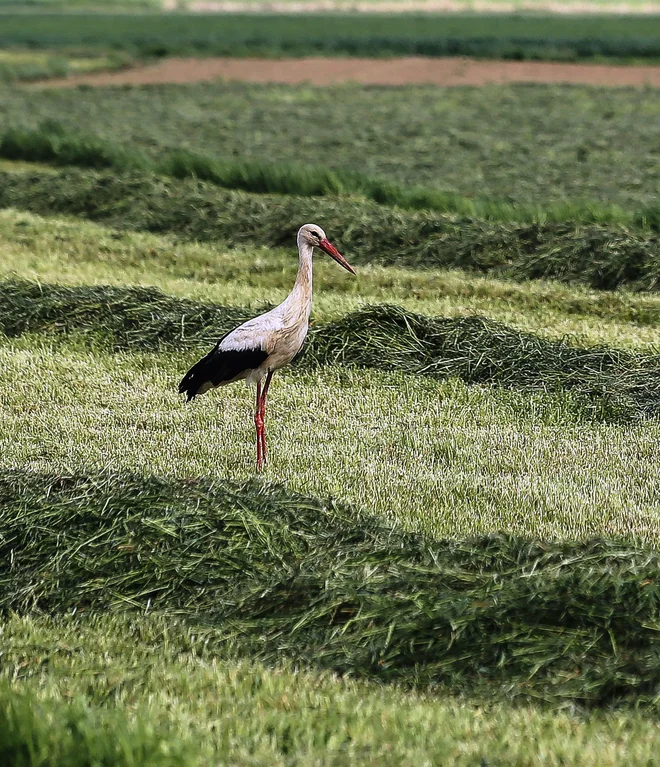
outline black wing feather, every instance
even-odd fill
[[[191,367],[179,384],[179,393],[185,393],[188,401],[211,388],[233,381],[252,370],[257,368],[268,358],[269,354],[261,348],[257,348],[237,350],[220,350],[218,345],[208,354]]]

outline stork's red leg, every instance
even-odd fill
[[[273,374],[270,370],[267,375],[261,396],[261,407],[262,429],[262,453],[263,461],[265,462],[267,457],[266,434],[265,426],[266,400],[268,391]]]
[[[264,460],[262,434],[263,434],[264,423],[262,413],[262,391],[261,382],[259,379],[257,382],[256,404],[255,417],[256,439],[257,455],[257,470],[260,471],[262,469]]]

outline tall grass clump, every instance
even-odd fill
[[[313,326],[308,345],[297,363],[302,366],[343,365],[402,372],[440,379],[456,377],[470,384],[501,386],[529,391],[571,391],[581,412],[589,418],[618,422],[660,415],[660,356],[603,348],[581,348],[564,341],[545,339],[481,317],[453,318],[430,318],[391,306],[378,306],[351,313],[342,319]],[[168,349],[201,351],[253,313],[238,309],[170,297],[153,288],[65,287],[24,282],[8,281],[0,283],[0,331],[11,338],[31,332],[46,335],[73,335],[112,350],[150,351]]]
[[[460,541],[439,541],[389,528],[366,513],[259,483],[236,484],[227,481],[171,483],[151,478],[116,475],[54,477],[5,471],[0,478],[0,611],[33,612],[154,610],[182,617],[221,651],[243,654],[270,664],[288,658],[304,665],[411,686],[465,692],[485,692],[508,698],[587,706],[634,705],[657,709],[660,693],[660,596],[655,583],[660,561],[658,552],[609,541],[541,543],[508,536],[490,536]]]
[[[243,190],[256,193],[297,194],[304,196],[334,196],[355,191],[342,175],[329,169],[319,168],[306,169],[293,166],[244,162],[225,162],[197,153],[179,150],[172,152],[161,161],[154,170],[178,179],[197,178],[226,188]]]
[[[135,171],[123,174],[68,170],[57,174],[0,173],[0,207],[14,207],[42,215],[57,214],[77,215],[121,229],[163,233],[172,232],[181,237],[203,241],[222,241],[227,245],[253,244],[292,247],[298,227],[306,221],[317,221],[338,240],[340,245],[357,265],[372,263],[420,268],[458,268],[514,279],[553,279],[582,283],[596,289],[614,289],[623,285],[639,290],[655,290],[660,274],[660,241],[656,232],[627,226],[545,221],[527,223],[501,222],[423,212],[412,212],[354,199],[261,195],[219,190],[211,184],[198,180],[173,181],[163,177]]]
[[[183,743],[164,729],[155,732],[154,725],[138,716],[129,717],[117,711],[102,710],[88,706],[83,696],[65,700],[55,695],[39,697],[36,693],[19,690],[6,683],[0,685],[0,757],[2,764],[14,767],[51,767],[95,765],[112,765],[116,767],[173,767],[198,765],[194,744]]]
[[[66,132],[56,121],[45,121],[38,131],[18,128],[9,128],[0,138],[0,156],[6,159],[78,166],[89,168],[110,168],[121,170],[141,168],[148,169],[148,163],[139,153],[117,148],[98,138]]]

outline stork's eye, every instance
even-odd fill
[[[314,236],[319,239],[321,239],[321,234],[318,232],[312,232],[313,236]]]

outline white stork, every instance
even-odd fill
[[[261,470],[266,459],[265,411],[266,399],[273,372],[288,364],[300,350],[307,335],[312,301],[312,256],[314,247],[321,249],[351,273],[356,272],[334,246],[328,240],[323,230],[315,224],[305,224],[298,231],[299,266],[295,283],[291,293],[280,305],[268,312],[244,323],[223,337],[210,353],[197,362],[186,374],[179,385],[179,392],[187,394],[187,402],[211,389],[244,379],[257,385],[255,420],[257,443],[257,469]]]

